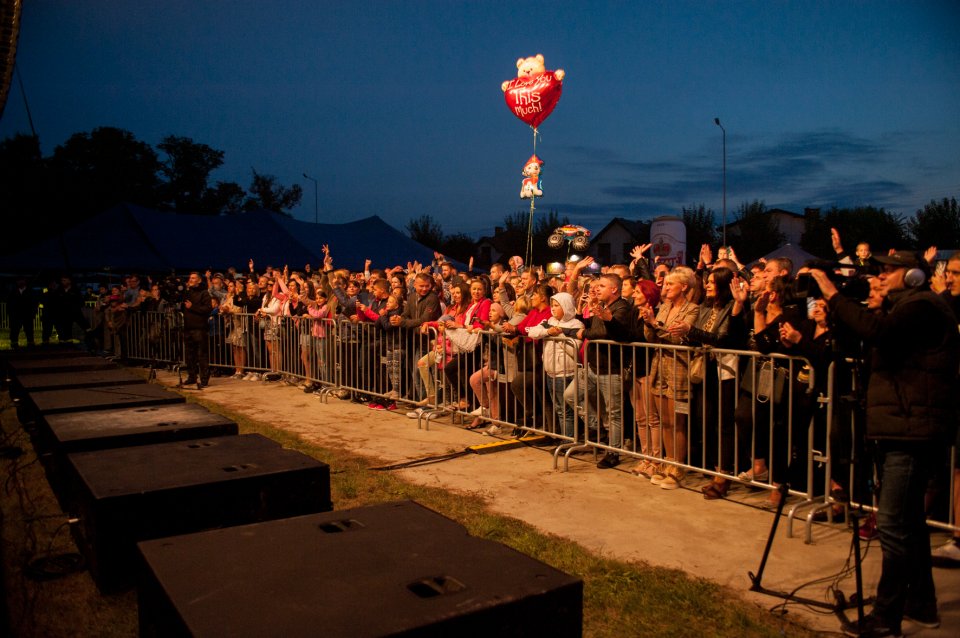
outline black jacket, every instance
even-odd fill
[[[958,367],[960,363],[960,337],[955,316],[942,298],[929,291],[906,289],[892,292],[887,299],[888,311],[874,314],[852,300],[837,293],[828,303],[838,319],[851,328],[871,345],[871,374],[867,389],[867,438],[909,441],[934,441],[952,444],[954,440],[957,414]]]
[[[409,297],[403,310],[400,326],[407,328],[419,328],[424,322],[435,321],[441,316],[440,304],[437,295],[432,291],[423,297],[416,295]]]
[[[208,320],[212,307],[211,297],[207,289],[200,286],[191,288],[187,288],[184,293],[184,302],[189,301],[191,305],[187,307],[186,303],[183,304],[182,309],[184,317],[184,330],[208,330]]]
[[[631,306],[622,298],[618,298],[607,307],[611,312],[611,321],[605,321],[596,316],[592,317],[587,325],[583,335],[584,339],[593,340],[608,340],[626,344],[631,341]],[[586,363],[596,374],[610,374],[619,373],[623,366],[623,347],[603,344],[599,344],[587,350]]]

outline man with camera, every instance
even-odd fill
[[[844,628],[851,636],[899,636],[904,617],[928,628],[939,625],[930,554],[930,536],[925,520],[924,496],[930,472],[939,461],[943,447],[954,442],[957,412],[957,377],[960,364],[960,337],[955,316],[942,298],[927,289],[926,263],[913,252],[899,251],[889,255],[872,257],[883,266],[879,276],[881,292],[885,295],[882,313],[873,313],[848,296],[842,295],[822,270],[811,271],[835,319],[848,327],[869,344],[872,370],[866,391],[866,437],[875,443],[878,474],[881,482],[877,520],[883,557],[875,604],[862,625]]]

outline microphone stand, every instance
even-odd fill
[[[789,484],[783,482],[778,488],[780,497],[771,528],[757,573],[747,572],[752,584],[750,591],[781,598],[785,600],[832,611],[838,618],[843,626],[851,625],[844,612],[855,605],[858,610],[858,626],[862,623],[864,602],[862,592],[862,577],[859,541],[859,520],[855,514],[853,518],[854,524],[853,537],[852,541],[855,559],[856,593],[852,599],[848,600],[841,591],[835,594],[836,601],[831,603],[796,595],[795,593],[778,591],[767,588],[762,585],[762,578],[773,543],[789,490]]]

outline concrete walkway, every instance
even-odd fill
[[[759,507],[768,495],[737,487],[726,500],[705,501],[698,489],[705,479],[689,476],[684,490],[663,490],[629,474],[630,462],[614,470],[597,470],[592,455],[572,459],[569,472],[554,470],[550,451],[527,447],[490,454],[471,454],[448,461],[396,471],[405,481],[483,496],[493,511],[526,521],[540,529],[573,540],[595,552],[612,557],[678,569],[714,581],[769,609],[783,600],[750,591],[748,572],[757,572],[774,514]],[[463,450],[468,446],[495,440],[452,424],[447,417],[418,430],[416,419],[407,419],[404,412],[373,411],[361,405],[331,398],[327,404],[286,384],[254,382],[214,378],[201,398],[299,435],[314,444],[376,458],[391,464]],[[845,525],[815,524],[812,544],[805,544],[803,525],[795,521],[793,538],[786,538],[787,518],[782,518],[763,577],[763,585],[771,590],[790,591],[813,580],[827,580],[798,592],[806,598],[833,602],[828,589],[848,561],[852,535]],[[960,569],[934,569],[942,626],[932,631],[905,621],[903,629],[908,636],[960,636]],[[878,541],[871,542],[864,561],[864,587],[866,595],[873,596],[879,574],[881,554]],[[836,617],[828,612],[816,613],[792,603],[788,613],[801,616],[813,627],[826,632],[841,631]],[[837,585],[848,597],[856,590],[852,574]],[[175,386],[176,375],[160,372],[159,382]],[[948,537],[937,533],[933,542],[938,545]]]

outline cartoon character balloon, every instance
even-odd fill
[[[565,75],[564,70],[549,71],[545,70],[544,55],[539,54],[535,56],[517,59],[517,78],[501,83],[506,104],[514,115],[535,129],[551,114],[560,98],[562,91],[562,81]]]
[[[527,161],[522,172],[525,178],[522,183],[520,194],[520,199],[531,199],[537,197],[542,197],[543,193],[540,182],[540,175],[544,162],[534,154]]]

